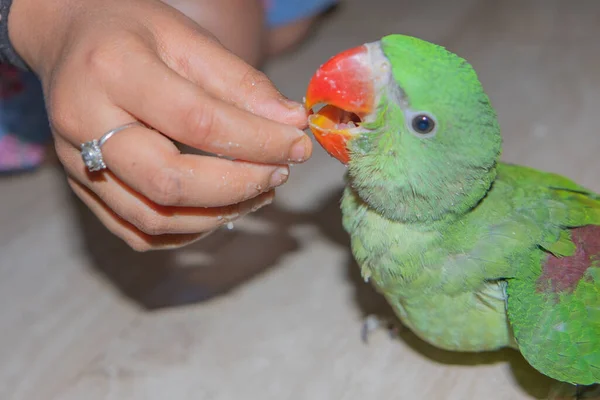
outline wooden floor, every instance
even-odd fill
[[[61,172],[51,166],[31,175],[0,178],[0,400],[166,400],[258,400],[469,399],[511,400],[544,398],[550,381],[538,375],[514,352],[473,355],[447,353],[427,346],[406,332],[401,340],[391,340],[381,331],[365,346],[359,336],[363,315],[385,309],[381,299],[359,279],[357,269],[350,257],[337,206],[344,168],[318,148],[312,162],[293,168],[291,181],[280,191],[276,205],[192,247],[176,252],[135,254],[114,238],[70,195]],[[269,74],[285,93],[300,100],[309,78],[317,66],[339,50],[392,33],[404,33],[437,42],[467,58],[475,66],[499,114],[505,137],[504,159],[566,174],[595,190],[600,190],[600,5],[597,1],[525,0],[427,0],[421,1],[347,0],[300,50],[268,66]]]

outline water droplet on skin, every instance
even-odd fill
[[[233,222],[228,222],[227,225],[227,229],[229,230],[233,230],[234,226]]]

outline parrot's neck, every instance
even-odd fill
[[[473,209],[488,193],[496,176],[496,163],[486,168],[465,169],[461,174],[440,175],[438,179],[419,180],[419,176],[406,176],[411,173],[405,170],[402,179],[396,179],[396,174],[388,169],[372,172],[367,179],[361,179],[349,173],[347,178],[349,185],[353,190],[369,207],[388,220],[406,223],[429,223],[443,220],[451,222]]]

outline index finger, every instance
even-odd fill
[[[165,41],[165,46],[168,50],[171,57],[164,57],[165,62],[180,74],[203,87],[207,92],[218,98],[245,110],[269,119],[302,128],[307,126],[307,111],[302,104],[286,98],[263,72],[246,63],[240,57],[225,49],[220,43],[201,37],[191,41],[187,37],[180,40]],[[186,42],[186,46],[181,45]]]
[[[154,54],[138,54],[120,67],[124,68],[118,78],[107,82],[107,89],[117,105],[171,138],[186,145],[212,153],[253,162],[275,164],[304,161],[310,157],[312,150],[312,142],[304,132],[297,128],[258,116],[207,94],[203,89],[173,71]]]

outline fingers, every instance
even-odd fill
[[[306,128],[308,115],[306,110],[302,104],[289,100],[279,91],[265,74],[249,65],[240,58],[213,40],[196,40],[184,46],[182,41],[173,41],[166,44],[171,56],[165,60],[176,60],[176,62],[170,62],[170,66],[203,88],[217,98],[225,101],[239,108],[263,117],[287,124],[294,125],[301,129]]]
[[[200,76],[191,79],[169,68],[154,52],[162,46],[147,45],[144,34],[119,40],[119,46],[102,43],[68,59],[46,84],[49,108],[58,154],[70,177],[69,182],[75,192],[110,230],[138,250],[182,246],[232,219],[238,218],[271,202],[274,188],[287,181],[289,162],[302,162],[310,157],[312,146],[310,139],[299,129],[289,125],[295,114],[305,120],[304,110],[286,102],[266,78],[224,51],[222,55],[229,58],[218,62],[206,72],[217,77],[211,86],[196,83]],[[138,118],[160,132],[136,126],[117,133],[101,147],[109,171],[91,174],[85,169],[78,149],[81,142],[99,138],[104,132]],[[234,160],[206,156],[181,154],[170,139],[208,152],[225,155]],[[234,64],[232,73],[215,69],[227,70],[227,60]],[[288,117],[270,107],[284,107]],[[239,78],[238,84],[226,81]]]
[[[67,170],[70,177],[70,183],[76,193],[98,216],[111,217],[111,230],[118,230],[118,236],[129,242],[134,239],[130,237],[132,230],[137,237],[152,236],[159,236],[167,234],[195,234],[211,231],[220,226],[257,210],[271,203],[274,196],[274,191],[264,193],[250,200],[230,206],[209,208],[175,207],[166,207],[155,204],[134,191],[109,172],[102,174],[102,179],[88,179],[86,171],[82,168],[73,168],[73,162],[66,162]],[[111,211],[106,213],[105,208]]]
[[[287,166],[272,166],[233,161],[207,156],[179,154],[175,147],[168,139],[156,132],[142,127],[135,127],[118,133],[109,139],[102,148],[103,157],[109,169],[117,178],[134,191],[142,195],[156,205],[176,207],[219,207],[239,203],[255,197],[284,183],[288,179],[289,170]],[[94,175],[87,174],[78,150],[59,138],[56,143],[62,162],[77,170],[82,179],[93,179]]]
[[[210,96],[198,86],[179,75],[153,56],[131,58],[118,79],[108,79],[107,89],[116,105],[124,109],[176,141],[209,152],[247,161],[262,163],[279,164],[304,161],[310,157],[312,150],[312,142],[301,130],[281,123],[262,118],[226,102]]]
[[[265,192],[249,200],[228,206],[208,208],[204,207],[174,207],[160,205],[142,195],[122,181],[111,170],[98,174],[89,174],[84,165],[77,149],[60,137],[56,137],[57,152],[70,177],[69,182],[75,193],[98,217],[107,228],[133,248],[139,251],[180,247],[200,238],[203,233],[210,232],[227,222],[232,221],[271,203],[274,196],[274,191]],[[174,146],[165,138],[153,131],[148,131],[145,136],[157,138],[168,144],[166,153]],[[215,182],[209,182],[203,189],[207,192],[198,198],[209,198]],[[143,181],[148,172],[142,164],[137,181]],[[106,160],[110,166],[111,158],[117,159],[117,166],[122,164],[119,160],[127,159],[127,153],[122,158],[113,155]],[[128,170],[130,176],[134,179],[136,170]],[[197,157],[211,161],[212,157]],[[225,160],[214,160],[236,164]],[[142,151],[142,161],[146,161]],[[133,165],[138,158],[133,157]],[[160,144],[155,147],[161,149]]]
[[[112,233],[126,242],[132,248],[137,251],[142,251],[157,250],[181,247],[201,238],[206,232],[184,235],[175,235],[167,234],[154,236],[143,233],[131,224],[118,216],[91,191],[84,186],[70,178],[69,183],[73,191]]]

